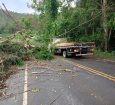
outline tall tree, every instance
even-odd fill
[[[107,19],[107,0],[102,0],[102,14],[103,26],[104,34],[103,32],[104,36],[104,50],[107,51],[108,49],[108,32]]]
[[[58,0],[32,0],[32,2],[33,2],[31,6],[33,6],[31,7],[39,11],[41,15],[42,14],[47,14],[47,17],[48,15],[50,19],[54,19],[55,20],[57,16],[58,12],[58,7],[59,5]]]

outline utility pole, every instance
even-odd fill
[[[104,49],[107,53],[108,49],[108,40],[109,42],[108,36],[108,32],[107,19],[107,0],[102,0],[102,15],[103,27],[104,33],[103,31],[104,39]]]

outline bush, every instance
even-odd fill
[[[115,60],[115,51],[109,52],[103,52],[99,50],[95,50],[94,53],[95,56],[98,57],[102,58],[111,59]]]
[[[23,59],[27,57],[28,54],[27,53],[23,45],[18,43],[12,43],[8,41],[6,42],[4,42],[0,44],[0,54],[1,58],[0,59],[4,62],[0,64],[0,69],[5,70],[3,71],[8,71],[9,68],[13,65],[19,65],[20,66],[24,64]]]
[[[20,66],[24,64],[23,60],[20,58],[16,56],[11,56],[9,57],[3,61],[4,68],[3,69],[7,71],[11,66],[16,65]]]
[[[112,51],[111,53],[114,57],[115,55],[115,51]]]
[[[38,59],[49,60],[53,59],[53,54],[50,52],[46,50],[42,50],[40,51],[34,52],[34,55],[36,59]]]
[[[26,52],[24,46],[20,44],[16,43],[5,42],[1,44],[0,47],[0,52],[3,52],[9,54],[13,54],[17,56],[22,57],[24,56]]]

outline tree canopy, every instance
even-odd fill
[[[38,30],[39,30],[40,33],[44,35],[44,37],[66,37],[71,41],[92,41],[96,42],[97,47],[101,48],[101,49],[105,50],[105,48],[104,47],[106,42],[108,41],[108,49],[112,46],[111,48],[115,49],[114,48],[113,44],[113,40],[115,40],[114,36],[115,32],[115,9],[114,4],[115,4],[114,0],[107,1],[107,3],[105,7],[103,7],[105,1],[97,0],[56,0],[33,0],[32,7],[33,8],[37,10],[40,13],[38,21],[42,24],[41,25]],[[105,24],[107,27],[106,26],[107,32],[107,37],[106,37],[104,32],[105,28]],[[105,19],[103,11],[106,9],[105,14],[106,12],[106,22],[104,21]],[[74,7],[73,5],[74,2]]]

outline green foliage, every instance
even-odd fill
[[[115,13],[113,12],[114,13],[110,13],[108,19],[109,17],[108,24],[109,27],[114,29],[115,31]]]
[[[26,55],[26,51],[23,45],[16,43],[5,42],[1,44],[0,45],[0,52],[3,52],[9,54],[13,54],[19,57],[23,57],[22,58]]]
[[[58,1],[56,0],[47,0],[48,4],[47,9],[46,7],[47,13],[48,15],[49,13],[49,17],[54,20],[56,19],[58,12]]]
[[[21,22],[22,20],[22,26],[26,29],[31,29],[31,18],[29,18],[25,17],[27,18],[22,18]]]
[[[49,19],[51,19],[55,20],[57,16],[58,11],[59,1],[57,0],[43,0],[37,1],[39,0],[33,0],[32,3],[31,7],[37,10],[43,14],[46,14],[47,15]]]
[[[81,42],[95,42],[97,47],[102,47],[99,45],[101,45],[103,37],[102,37],[101,33],[97,33],[99,34],[87,35],[82,35],[78,36],[80,37],[78,41]]]
[[[7,70],[13,65],[19,65],[19,66],[24,64],[23,59],[25,59],[26,58],[28,54],[27,54],[25,49],[23,45],[17,43],[5,42],[3,43],[1,43],[0,46],[0,58],[3,62],[3,64],[1,63],[0,65],[3,65],[3,68],[0,68],[0,69]]]
[[[38,20],[39,28],[37,29],[38,33],[38,40],[39,38],[39,34],[40,36],[43,35],[42,38],[43,36],[45,41],[46,39],[46,44],[49,37],[50,39],[51,37],[56,35],[56,27],[55,20],[57,19],[58,11],[59,1],[57,0],[43,0],[41,1],[33,0],[32,7],[33,8],[37,10],[39,10],[37,11],[41,13],[40,14]]]
[[[72,7],[71,2],[75,0],[62,0],[64,1],[58,0],[43,0],[37,1],[39,0],[33,0],[32,7],[37,10],[40,13],[37,19],[39,20],[37,20],[39,23],[39,27],[37,31],[36,38],[36,40],[44,45],[45,44],[47,45],[51,38],[54,37],[66,37],[71,41],[92,41],[96,43],[97,47],[99,47],[103,49],[104,47],[104,43],[103,38],[104,38],[103,34],[102,19],[102,14],[101,12],[102,8],[102,4],[100,0],[77,0],[76,5],[75,7]],[[108,26],[111,41],[112,41],[114,33],[115,35],[114,20],[114,12],[110,10],[114,10],[114,6],[111,5],[115,3],[114,2],[113,0],[110,1],[108,1],[108,9],[107,13],[108,17],[107,16]],[[113,49],[115,49],[114,47]],[[92,21],[89,21],[90,20]]]
[[[42,51],[38,51],[34,52],[34,55],[36,59],[49,60],[53,59],[53,54],[47,50],[40,50]]]
[[[36,47],[32,49],[32,55],[37,59],[45,60],[49,60],[53,59],[53,53],[52,53],[49,51],[48,51],[46,43],[43,44],[39,46],[36,46]]]
[[[101,58],[110,59],[111,59],[115,60],[115,51],[109,52],[103,52],[99,50],[95,50],[94,52],[94,56]]]
[[[3,63],[4,67],[3,70],[8,70],[11,66],[16,65],[20,66],[24,65],[24,61],[20,58],[16,56],[12,55],[13,56],[9,56],[6,60],[5,59]]]
[[[17,29],[16,25],[12,19],[8,16],[0,9],[0,34],[11,34],[16,32],[17,30]],[[9,11],[9,12],[15,19],[15,20],[20,22],[22,18],[24,18],[29,17],[27,18],[31,17],[31,15],[18,13],[13,12]],[[23,24],[26,24],[29,28],[29,23],[26,22],[28,21],[24,21],[25,23]]]

